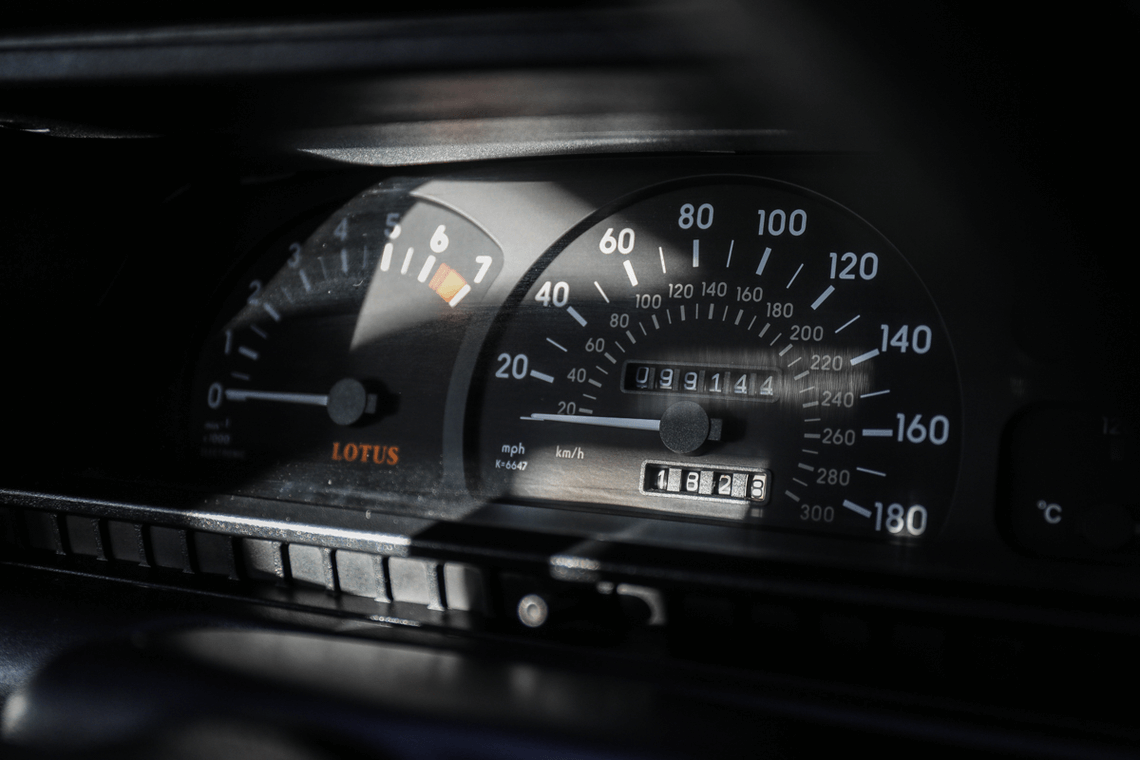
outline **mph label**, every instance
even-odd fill
[[[500,450],[508,459],[495,459],[495,469],[501,469],[523,471],[527,468],[528,460],[516,460],[515,457],[525,455],[526,451],[525,445],[521,442],[503,444]]]

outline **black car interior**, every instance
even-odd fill
[[[1140,501],[1136,500],[1138,327],[1132,257],[1139,4],[1018,11],[974,4],[717,3],[491,3],[383,8],[336,2],[298,12],[166,7],[132,12],[66,5],[24,9],[0,23],[1,270],[7,442],[0,480],[0,748],[11,757],[476,758],[810,757],[834,752],[1079,758],[1134,756],[1140,737],[1131,690],[1140,674]]]

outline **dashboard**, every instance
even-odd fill
[[[171,17],[66,24],[36,16],[0,40],[0,144],[11,164],[3,212],[9,455],[0,488],[4,625],[2,742],[12,752],[42,756],[214,756],[575,757],[802,756],[833,748],[1036,756],[1127,756],[1138,738],[1123,689],[1137,673],[1136,405],[1137,325],[1126,258],[1132,142],[1104,93],[1135,85],[1135,70],[1113,57],[1136,37],[1136,13],[1121,7],[1069,30],[1121,42],[1040,58],[1048,33],[1008,46],[1005,25],[936,6],[876,20],[833,5],[727,4],[478,8],[382,17],[334,7],[318,18]],[[1072,112],[1057,113],[1053,96],[1068,86]]]

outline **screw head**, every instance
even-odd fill
[[[523,625],[532,628],[540,627],[548,620],[549,612],[548,605],[542,597],[536,594],[528,594],[521,599],[517,608],[518,618]]]

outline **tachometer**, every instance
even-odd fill
[[[485,497],[586,505],[873,537],[914,538],[930,534],[946,515],[957,475],[961,418],[958,380],[951,347],[937,310],[913,269],[883,236],[849,211],[818,195],[787,185],[742,177],[689,182],[658,190],[578,228],[545,258],[505,311],[486,348],[470,406],[471,486]]]
[[[452,210],[413,198],[399,186],[380,185],[362,194],[327,219],[303,242],[291,236],[272,248],[227,301],[200,358],[194,395],[193,437],[197,455],[211,471],[238,472],[242,489],[319,502],[371,504],[395,491],[434,495],[440,488],[444,403],[451,367],[469,318],[502,266],[499,247],[482,229]]]

